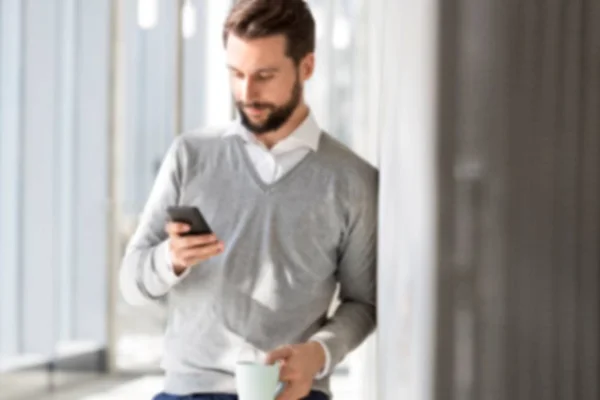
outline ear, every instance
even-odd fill
[[[302,81],[306,81],[310,79],[314,73],[315,65],[315,57],[314,53],[310,53],[301,60],[299,68],[300,73],[300,77]]]

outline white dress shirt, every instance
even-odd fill
[[[257,172],[261,178],[266,184],[270,184],[278,180],[295,166],[311,151],[317,151],[321,134],[321,131],[313,115],[309,114],[299,127],[287,137],[274,145],[270,150],[257,139],[255,135],[244,128],[241,124],[237,123],[233,129],[226,133],[226,135],[239,135],[244,141],[246,150]]]

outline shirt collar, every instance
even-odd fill
[[[289,135],[274,146],[271,151],[280,152],[290,151],[297,148],[306,147],[313,151],[318,151],[321,134],[321,130],[312,112],[310,110],[308,115],[300,125]],[[260,144],[253,133],[243,127],[238,117],[231,129],[226,132],[226,136],[238,135],[247,143],[251,143]]]

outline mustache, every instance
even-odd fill
[[[265,109],[275,109],[276,107],[272,104],[268,103],[254,102],[247,103],[239,102],[237,104],[239,108],[243,108],[242,109],[246,108]]]

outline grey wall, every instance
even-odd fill
[[[404,1],[387,3],[387,57],[397,66],[397,77],[385,73],[388,104],[383,115],[388,122],[381,137],[381,172],[382,176],[380,286],[380,399],[445,399],[598,399],[600,349],[600,52],[600,3],[594,0],[530,2],[483,0],[430,1],[415,4]]]

